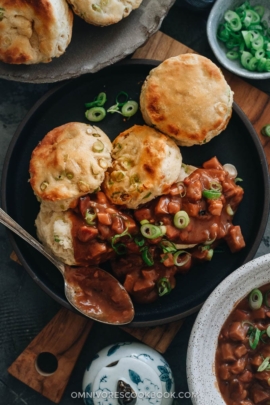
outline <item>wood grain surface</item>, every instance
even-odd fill
[[[76,314],[66,309],[62,308],[56,315],[28,346],[9,368],[8,372],[21,381],[55,403],[59,403],[62,397],[72,371],[86,339],[94,322],[86,318]],[[43,375],[37,370],[36,365],[38,354],[48,352],[54,355],[58,361],[58,369],[51,375]]]
[[[71,372],[86,338],[92,326],[92,322],[76,314],[61,308],[59,312],[10,367],[8,371],[14,376],[53,401],[59,402],[66,386]],[[269,165],[270,161],[270,139],[260,136],[261,127],[270,121],[270,98],[263,92],[253,87],[231,73],[224,71],[225,76],[235,94],[234,99],[246,114],[255,128],[263,146]],[[184,53],[193,53],[193,50],[158,31],[148,42],[134,53],[133,58],[140,59],[150,59],[161,60]],[[183,321],[181,320],[167,325],[151,328],[133,328],[123,327],[122,329],[141,341],[159,351],[164,353],[181,326]],[[40,351],[49,351],[56,355],[58,362],[58,369],[53,375],[45,377],[38,373],[35,367],[35,360]],[[12,259],[17,260],[16,256],[13,252]]]

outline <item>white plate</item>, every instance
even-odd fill
[[[241,267],[230,275],[223,281],[218,286],[207,299],[199,313],[192,330],[188,346],[187,361],[187,374],[189,390],[192,394],[192,401],[194,405],[224,405],[225,403],[219,391],[215,373],[215,356],[217,345],[218,336],[223,325],[236,304],[252,290],[270,282],[270,254],[267,254],[251,261]]]
[[[44,83],[55,82],[75,77],[87,73],[93,73],[124,58],[135,51],[139,47],[146,42],[148,38],[158,30],[164,18],[176,0],[144,0],[138,9],[132,11],[130,15],[118,23],[105,27],[97,27],[86,23],[76,15],[74,22],[73,34],[71,42],[64,55],[47,64],[28,65],[11,65],[0,62],[0,78],[23,82],[38,83]]]

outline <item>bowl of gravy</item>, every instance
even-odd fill
[[[254,405],[258,404],[263,405],[270,404],[270,253],[253,260],[242,266],[223,281],[213,292],[206,301],[198,315],[192,330],[189,342],[187,357],[187,373],[189,389],[192,394],[193,405]]]

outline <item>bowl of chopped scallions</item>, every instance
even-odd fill
[[[207,24],[207,34],[210,46],[219,62],[228,70],[242,77],[253,79],[266,79],[270,78],[270,0],[225,0],[217,0],[210,13]]]

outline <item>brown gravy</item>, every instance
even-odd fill
[[[218,340],[218,345],[216,353],[216,360],[215,367],[219,388],[224,400],[227,405],[252,405],[256,404],[265,405],[270,404],[270,370],[257,371],[265,358],[270,357],[270,339],[266,333],[262,335],[256,348],[253,349],[250,344],[250,334],[253,326],[261,331],[265,331],[270,324],[270,308],[263,303],[260,309],[252,310],[249,305],[248,297],[245,297],[235,308],[229,316],[222,328]],[[258,289],[264,294],[270,290],[270,283]],[[254,336],[251,336],[252,341]]]
[[[215,157],[203,164],[202,168],[196,170],[186,178],[181,185],[173,185],[167,194],[157,198],[135,210],[125,210],[125,207],[113,205],[102,191],[81,198],[76,208],[71,212],[74,253],[77,263],[82,266],[96,265],[111,258],[114,273],[124,285],[128,292],[139,302],[151,302],[158,298],[157,282],[164,277],[169,280],[172,289],[175,285],[175,273],[186,273],[194,263],[209,260],[204,243],[209,243],[209,248],[214,249],[221,239],[225,240],[232,252],[236,252],[246,246],[239,226],[234,226],[232,222],[234,213],[237,209],[243,197],[244,190],[232,180]],[[142,220],[146,220],[151,224],[164,226],[166,230],[164,235],[155,239],[145,238],[143,247],[147,250],[153,261],[152,265],[143,260],[142,248],[136,243],[136,237],[142,237],[140,230]],[[165,255],[160,243],[165,240],[176,244],[193,245],[197,246],[187,248],[186,264],[182,266],[175,265],[172,252]],[[189,215],[190,223],[183,229],[177,228],[174,224],[174,215],[181,210],[185,211]],[[203,196],[203,191],[211,189],[211,184],[218,184],[221,188],[221,195],[215,199],[208,199]],[[96,213],[91,224],[87,223],[85,219],[87,212]]]
[[[91,318],[91,315],[100,321],[107,322],[114,324],[130,323],[134,316],[134,310],[128,294],[118,282],[108,273],[96,267],[83,267],[73,268],[65,265],[65,274],[66,282],[73,287],[75,294],[75,302],[78,308],[87,313]]]

